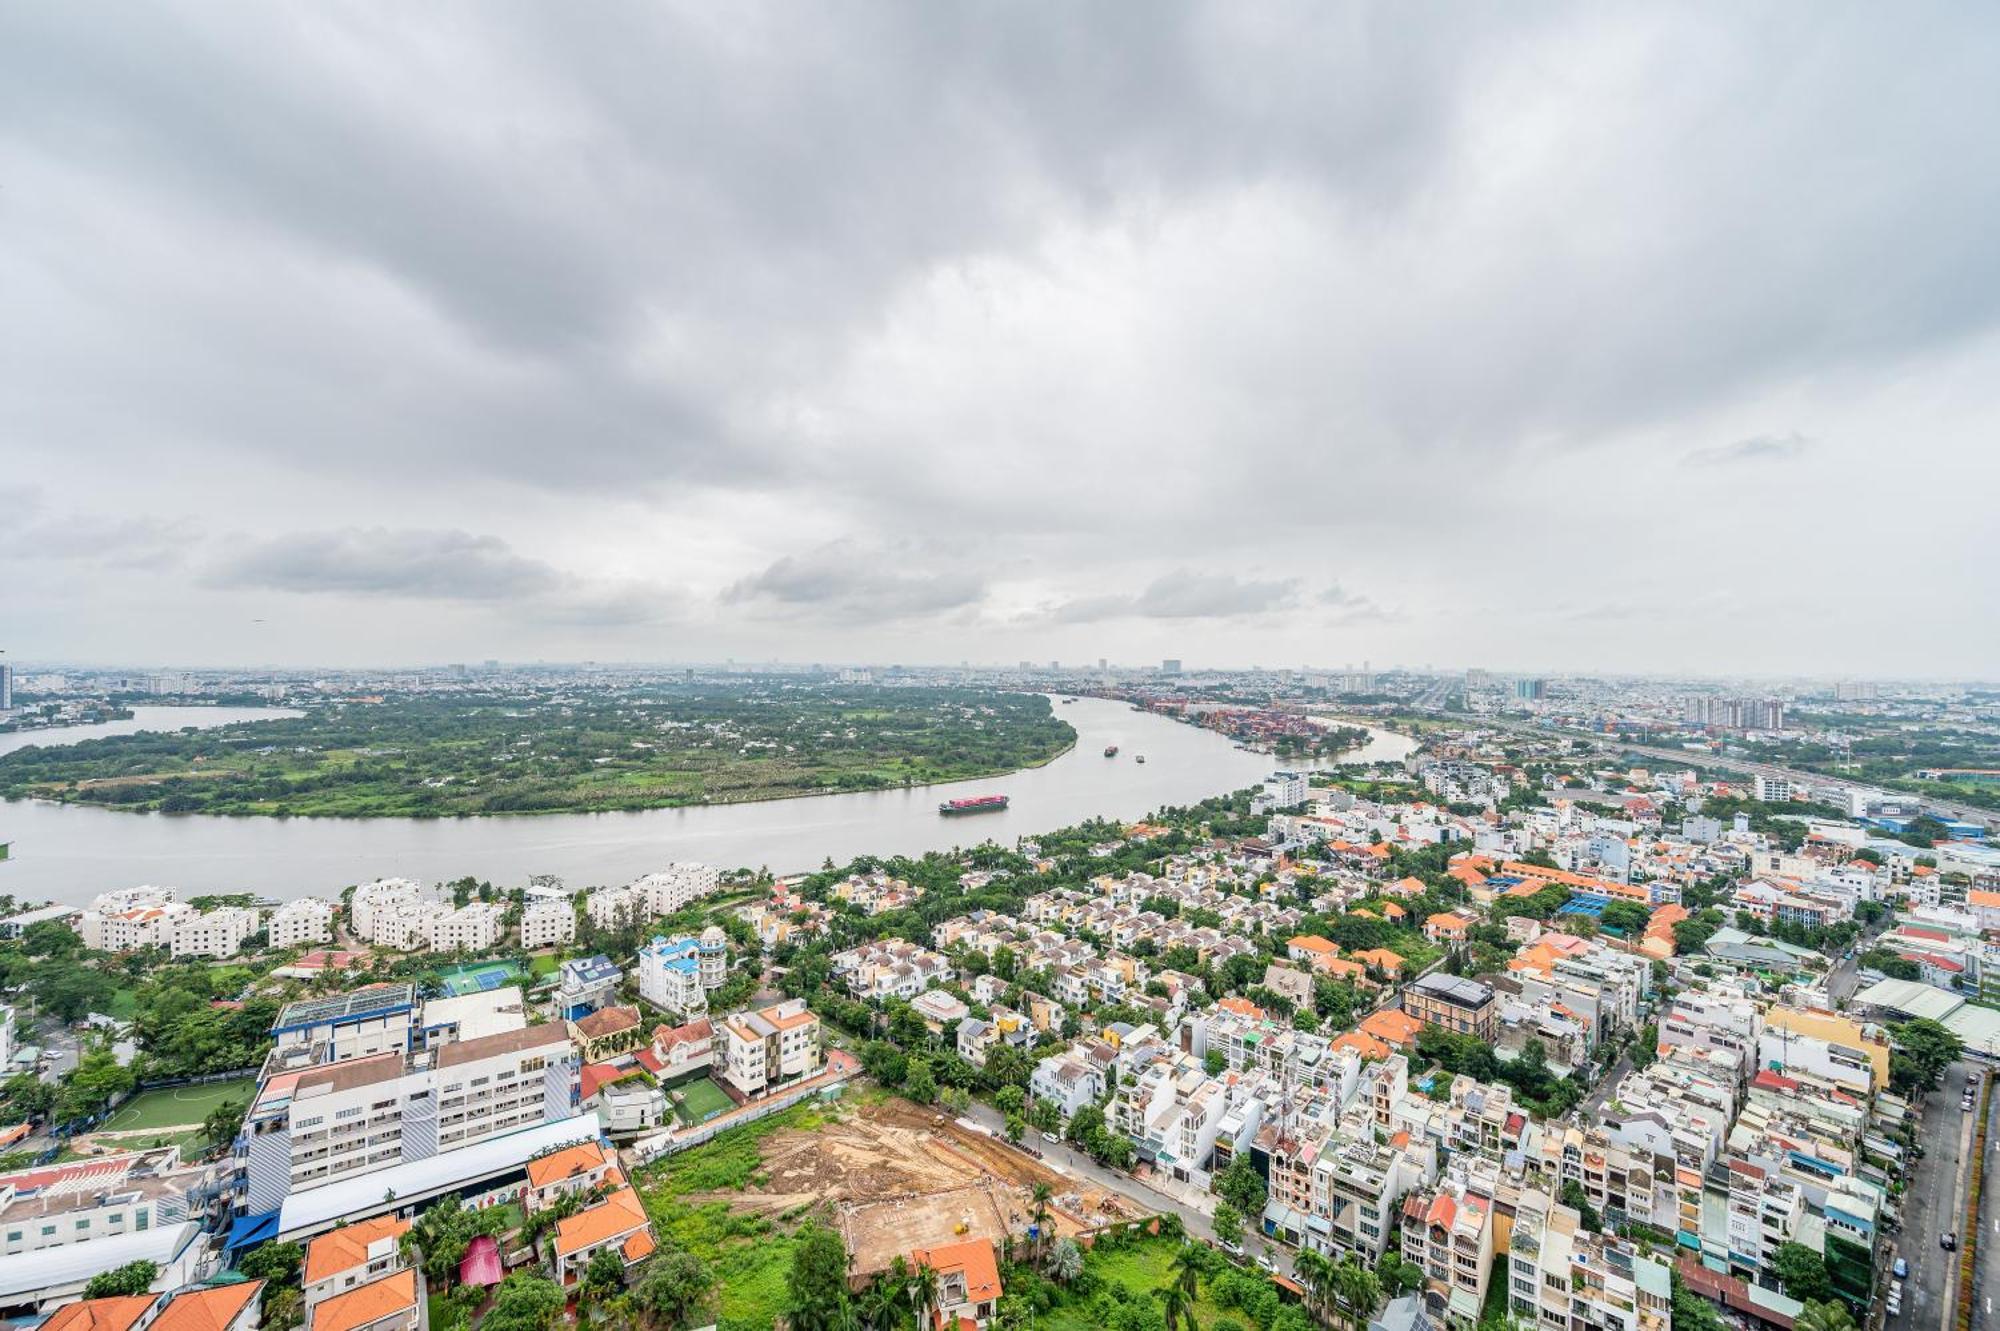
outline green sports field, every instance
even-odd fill
[[[671,1088],[671,1092],[678,1092],[683,1098],[682,1102],[670,1104],[674,1112],[685,1125],[701,1124],[717,1114],[733,1109],[734,1103],[723,1089],[705,1075],[681,1083]]]
[[[255,1092],[255,1079],[247,1079],[159,1089],[143,1092],[119,1107],[102,1127],[107,1131],[199,1126],[218,1105],[231,1100],[247,1105]]]

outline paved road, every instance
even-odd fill
[[[1601,1080],[1597,1087],[1574,1112],[1581,1121],[1587,1124],[1596,1122],[1600,1109],[1632,1067],[1629,1053],[1621,1054],[1619,1059]]]
[[[1937,1244],[1941,1233],[1958,1230],[1964,1197],[1959,1175],[1970,1133],[1970,1116],[1960,1111],[1960,1096],[1969,1065],[1955,1062],[1946,1072],[1943,1083],[1930,1097],[1917,1138],[1926,1153],[1916,1164],[1901,1203],[1903,1229],[1897,1237],[1898,1254],[1909,1261],[1911,1272],[1906,1283],[1900,1324],[1919,1331],[1946,1326],[1949,1312],[1944,1300],[1948,1277],[1955,1266],[1956,1254],[1943,1252]]]

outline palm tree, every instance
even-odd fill
[[[1350,1257],[1333,1270],[1334,1289],[1344,1308],[1346,1318],[1358,1331],[1372,1314],[1381,1296],[1381,1283],[1372,1271],[1360,1265]]]
[[[1835,1299],[1820,1303],[1807,1303],[1795,1322],[1795,1331],[1855,1331],[1855,1324],[1846,1306]]]
[[[1333,1268],[1326,1256],[1316,1251],[1308,1249],[1300,1252],[1294,1263],[1294,1275],[1305,1291],[1307,1308],[1318,1318],[1324,1320],[1326,1298],[1332,1287]]]
[[[937,1271],[927,1263],[920,1263],[910,1278],[908,1290],[920,1330],[926,1325],[937,1308],[939,1299],[939,1283]]]
[[[1170,1265],[1170,1276],[1175,1286],[1181,1290],[1190,1304],[1198,1298],[1203,1271],[1202,1254],[1194,1244],[1184,1242],[1176,1252]]]
[[[1045,1181],[1036,1181],[1031,1188],[1032,1219],[1035,1229],[1036,1254],[1038,1262],[1044,1257],[1049,1239],[1051,1215],[1050,1203],[1054,1195],[1052,1186]]]
[[[1153,1291],[1162,1301],[1164,1331],[1177,1331],[1177,1328],[1185,1327],[1187,1331],[1198,1331],[1192,1309],[1192,1302],[1179,1283],[1174,1283]]]

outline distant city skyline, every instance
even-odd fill
[[[2000,674],[2000,587],[1987,546],[2000,484],[2000,137],[2000,16],[1969,8],[1459,9],[1420,25],[1396,7],[1186,4],[1124,10],[857,8],[266,10],[16,8],[0,51],[0,428],[8,660],[365,666],[400,660],[1186,661],[1466,661],[1499,671],[1956,678]]]

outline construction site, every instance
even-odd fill
[[[854,1274],[867,1275],[915,1249],[969,1237],[1003,1238],[1025,1233],[1033,1219],[1033,1185],[1046,1182],[1052,1190],[1051,1227],[1057,1235],[1075,1234],[1149,1213],[1131,1200],[1054,1169],[968,1123],[899,1098],[887,1097],[851,1106],[845,1114],[810,1131],[783,1129],[760,1142],[760,1166],[749,1188],[726,1197],[732,1206],[775,1216],[820,1204],[830,1209],[854,1259]]]

